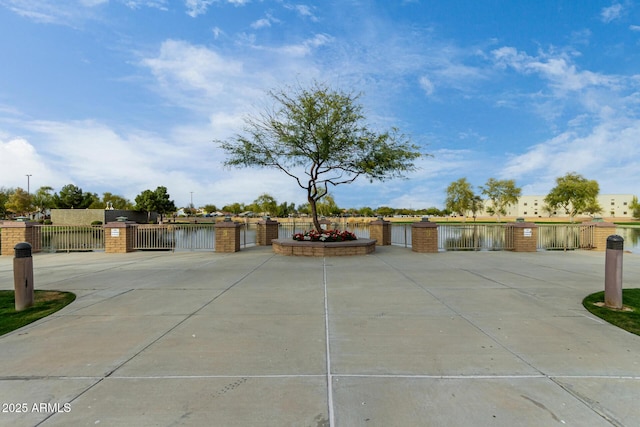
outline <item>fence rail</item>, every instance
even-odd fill
[[[42,251],[47,252],[65,252],[88,251],[104,250],[104,230],[102,226],[66,226],[45,225],[38,226],[37,230],[40,235],[40,246]]]
[[[538,226],[538,249],[551,250],[563,250],[586,249],[590,249],[594,247],[593,240],[594,227],[590,225],[586,226],[581,224],[549,224]]]
[[[169,224],[165,225],[140,225],[136,226],[134,245],[134,249],[139,250],[161,250],[184,251],[211,251],[215,250],[215,229],[214,224]],[[248,247],[256,244],[256,224],[244,223],[240,228],[240,239],[241,247]]]
[[[137,225],[134,240],[134,250],[165,250],[182,251],[215,250],[215,230],[213,224],[170,224],[166,225]],[[442,251],[453,250],[495,251],[513,249],[512,233],[507,233],[506,224],[444,224],[440,223],[438,227],[438,249]],[[70,226],[42,225],[37,227],[37,233],[40,237],[40,249],[45,252],[102,251],[105,247],[103,226]],[[538,250],[561,250],[590,249],[594,247],[594,229],[593,225],[571,224],[538,224],[538,235],[537,246]],[[391,223],[391,245],[411,247],[411,223]],[[291,238],[294,233],[306,231],[313,227],[311,221],[295,220],[279,222],[279,238]],[[370,238],[369,222],[358,222],[335,221],[327,227],[351,231],[361,238]],[[240,242],[242,248],[252,246],[257,244],[257,224],[246,222],[240,228]],[[628,241],[625,246],[640,247],[640,227],[619,226],[616,232],[624,234]]]

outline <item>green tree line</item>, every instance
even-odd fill
[[[500,180],[489,178],[485,184],[479,187],[479,193],[475,191],[471,183],[465,178],[460,178],[449,185],[446,190],[445,207],[449,210],[465,218],[470,212],[475,220],[477,214],[484,210],[491,215],[496,215],[499,222],[501,216],[506,215],[508,206],[516,205],[521,195],[521,188],[516,185],[515,181],[510,179]],[[549,192],[544,199],[545,204],[541,209],[551,215],[559,211],[567,214],[572,222],[575,216],[582,214],[594,216],[603,212],[603,208],[598,204],[599,185],[597,181],[588,179],[574,172],[570,172],[556,179],[556,184]],[[630,206],[633,218],[640,218],[640,204],[635,196]]]

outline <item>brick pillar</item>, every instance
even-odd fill
[[[515,252],[537,252],[537,243],[538,227],[535,223],[519,222],[513,223],[507,224],[507,232],[511,237],[513,244],[512,250]]]
[[[116,222],[109,222],[104,225],[105,232],[104,236],[105,242],[105,253],[126,253],[134,251],[136,227],[134,222],[130,221],[118,221]]]
[[[606,251],[607,239],[610,235],[615,235],[616,225],[612,223],[596,221],[582,223],[585,227],[581,231],[581,247],[583,247],[584,242],[589,240],[585,234],[588,233],[590,228],[593,227],[593,232],[592,249],[596,251]]]
[[[423,218],[420,222],[413,223],[411,227],[412,251],[423,253],[438,253],[438,232],[436,223],[429,222],[427,218]]]
[[[216,223],[214,227],[215,229],[215,252],[235,252],[240,251],[240,228],[243,224],[225,220],[225,221]]]
[[[391,245],[391,229],[390,222],[382,219],[378,219],[378,220],[370,222],[370,239],[375,239],[378,246],[387,245]]]
[[[278,222],[269,218],[265,218],[267,219],[257,222],[257,246],[268,246],[272,244],[271,241],[279,238]]]
[[[39,227],[36,223],[23,221],[5,221],[0,225],[2,235],[0,241],[1,239],[0,255],[14,255],[14,248],[17,243],[26,242],[32,246],[32,253],[41,252],[41,231]]]

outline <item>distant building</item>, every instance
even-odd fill
[[[514,217],[570,217],[562,208],[551,212],[546,209],[545,199],[546,195],[532,195],[530,196],[521,196],[518,201],[518,205],[511,205],[507,206],[505,216]],[[632,218],[632,209],[629,207],[633,199],[634,195],[630,194],[602,194],[597,197],[598,202],[603,209],[599,216],[621,218]],[[487,207],[491,207],[491,202],[484,199],[484,209],[481,216],[488,216]]]

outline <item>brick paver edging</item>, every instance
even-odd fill
[[[314,256],[318,257],[329,256],[340,256],[363,255],[369,254],[375,252],[376,239],[361,239],[349,241],[337,242],[321,242],[299,241],[288,239],[275,239],[271,241],[273,249],[276,254],[291,256]]]

